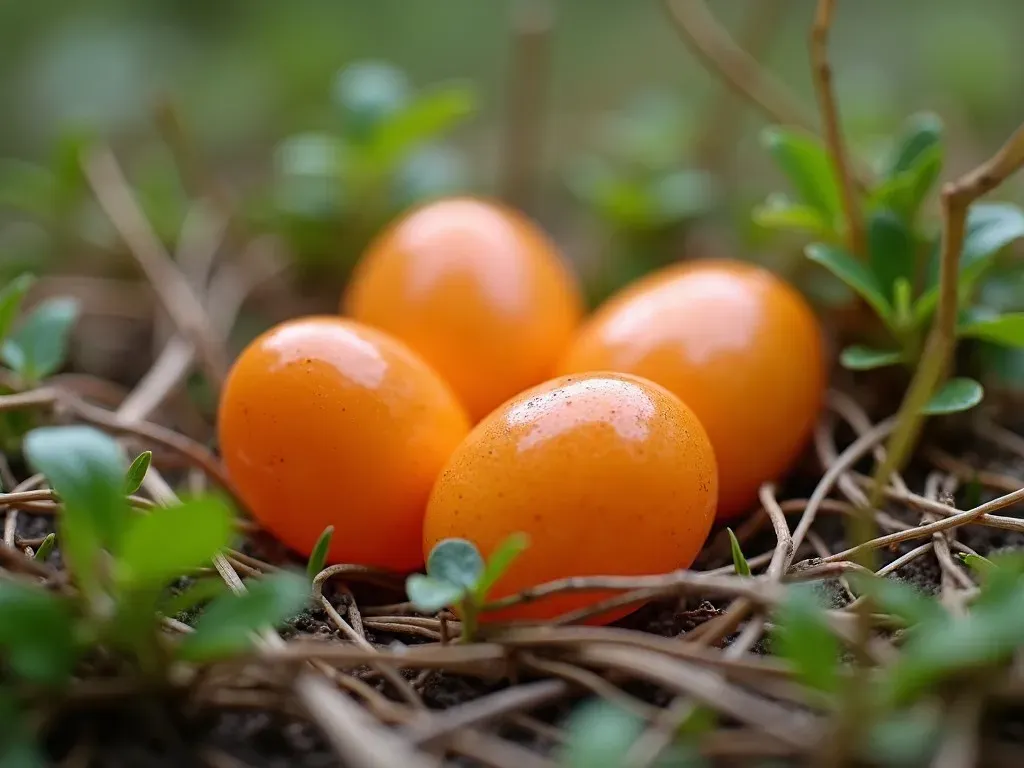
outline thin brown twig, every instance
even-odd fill
[[[761,67],[757,61],[737,45],[709,11],[704,0],[664,0],[664,6],[675,28],[691,51],[710,69],[718,73],[733,90],[758,108],[769,121],[777,124],[798,126],[813,132],[815,121],[802,104],[781,82]]]
[[[828,41],[836,0],[819,0],[810,37],[810,50],[814,68],[814,85],[826,141],[845,217],[848,242],[851,252],[861,258],[866,258],[866,240],[863,221],[841,127],[838,109],[832,83],[832,72],[828,54]]]

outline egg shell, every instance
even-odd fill
[[[402,343],[377,330],[337,317],[305,317],[278,325],[252,341],[233,364],[221,396],[218,428],[220,448],[232,483],[260,524],[290,548],[307,557],[326,526],[336,526],[327,561],[377,566],[405,572],[422,565],[422,519],[430,490],[446,459],[469,430],[468,416],[441,376]]]
[[[485,558],[512,533],[526,533],[531,543],[494,587],[489,598],[496,599],[548,581],[574,576],[659,574],[690,566],[706,540],[714,518],[718,478],[710,441],[696,417],[680,400],[661,386],[637,377],[613,372],[561,377],[536,386],[503,404],[475,427],[450,457],[432,492],[424,525],[424,554],[445,538],[464,538],[475,543]],[[482,615],[482,620],[547,619],[588,606],[610,596],[604,592],[590,592],[559,595]],[[596,623],[608,622],[631,611],[635,605],[591,619]]]
[[[373,241],[357,265],[341,304],[343,314],[388,332],[407,343],[449,382],[475,422],[516,393],[547,379],[583,315],[583,301],[574,277],[562,262],[556,246],[535,223],[517,211],[494,202],[462,197],[429,202],[399,218]]]
[[[805,447],[825,398],[827,371],[823,334],[811,308],[794,288],[764,268],[740,261],[708,260],[685,263],[655,272],[612,297],[585,323],[569,346],[558,368],[560,374],[597,370],[615,370],[643,376],[661,384],[679,396],[699,417],[713,443],[720,474],[718,518],[729,519],[749,510],[756,502],[760,485],[783,476]]]

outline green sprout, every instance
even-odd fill
[[[318,538],[309,557],[306,570],[307,577],[311,583],[319,573],[324,569],[328,552],[332,541],[334,530],[334,526],[327,526]]]
[[[430,553],[427,562],[427,574],[413,574],[407,578],[406,588],[410,601],[421,611],[432,613],[449,606],[456,609],[462,622],[462,642],[471,642],[476,633],[480,609],[485,605],[489,592],[518,556],[527,548],[529,541],[525,534],[518,533],[510,536],[497,547],[486,563],[475,545],[468,540],[455,538],[445,539],[437,543]]]
[[[731,553],[736,574],[742,576],[751,576],[751,570],[748,561],[743,553],[739,542],[732,528],[726,528],[730,543]]]
[[[136,494],[142,486],[152,461],[152,451],[144,451],[133,461],[126,472],[125,481],[125,490],[128,495]]]
[[[862,206],[868,253],[855,255],[848,248],[839,188],[827,150],[819,140],[801,131],[774,127],[765,130],[761,139],[790,183],[795,197],[774,193],[752,213],[756,222],[766,228],[801,233],[813,240],[806,247],[807,258],[820,265],[872,308],[882,332],[868,343],[853,344],[843,349],[839,360],[848,369],[861,371],[901,365],[911,372],[916,367],[939,301],[939,269],[940,237],[922,220],[921,212],[939,176],[943,162],[942,123],[936,116],[925,112],[909,119],[865,192]],[[980,290],[1004,248],[1024,236],[1024,211],[1008,203],[975,203],[968,211],[958,278],[958,310],[957,337],[1010,347],[1024,347],[1024,312],[1001,313],[979,300]],[[927,414],[950,413],[969,409],[982,400],[982,386],[970,378],[955,378],[947,381],[922,410]]]

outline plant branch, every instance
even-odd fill
[[[814,133],[815,122],[804,106],[784,85],[768,72],[746,51],[736,43],[708,10],[703,0],[664,0],[664,5],[672,22],[683,41],[698,58],[711,70],[717,72],[734,91],[758,108],[769,121],[779,124],[798,126]]]
[[[846,220],[848,244],[851,252],[862,258],[866,258],[866,240],[853,177],[842,133],[837,103],[832,83],[832,71],[828,56],[828,42],[836,0],[819,0],[810,37],[810,52],[813,65],[815,91],[821,115],[826,144],[833,163],[833,169],[840,194]]]
[[[922,427],[925,416],[921,412],[945,374],[953,355],[958,307],[958,284],[959,262],[963,244],[968,208],[975,200],[996,188],[1024,165],[1024,126],[1023,124],[991,158],[956,181],[946,184],[942,191],[943,224],[940,256],[939,297],[935,318],[921,360],[898,412],[897,425],[889,441],[886,459],[876,467],[869,505],[876,508],[891,474],[901,469],[910,454]]]

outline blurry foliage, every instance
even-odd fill
[[[273,177],[270,189],[251,205],[257,225],[284,233],[301,267],[349,267],[372,236],[401,210],[432,198],[466,191],[470,185],[469,165],[463,154],[440,139],[476,111],[476,92],[465,82],[445,83],[415,92],[404,72],[384,62],[361,61],[342,69],[335,79],[331,93],[337,117],[327,129],[305,131],[288,136],[275,148]]]
[[[607,252],[597,266],[597,275],[588,275],[587,285],[592,301],[597,301],[633,279],[682,256],[676,246],[689,223],[709,214],[717,206],[719,191],[714,177],[705,172],[687,167],[692,151],[691,116],[681,99],[663,89],[642,92],[624,108],[604,116],[597,124],[595,147],[572,157],[565,172],[567,185],[576,200],[586,207],[608,244]]]

